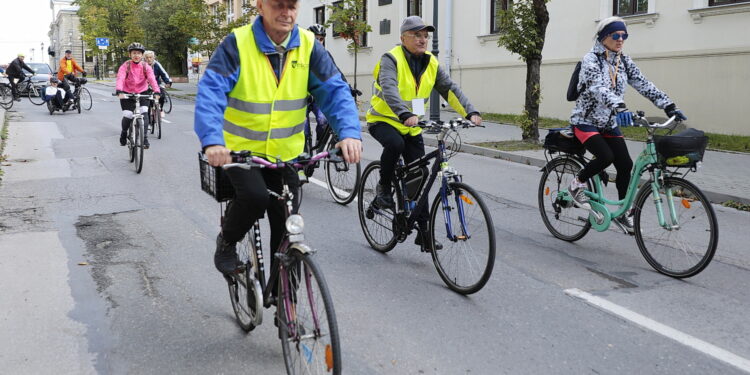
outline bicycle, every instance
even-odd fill
[[[17,87],[19,97],[25,95],[29,98],[30,102],[35,105],[41,105],[45,103],[40,87],[34,84],[31,79],[32,74],[26,74],[26,79],[19,83],[18,89]]]
[[[159,104],[159,100],[151,100],[149,105],[148,114],[150,121],[149,126],[149,130],[152,135],[156,132],[158,140],[162,138],[162,126],[161,109]],[[161,92],[165,92],[163,88]]]
[[[170,95],[167,90],[164,86],[160,86],[160,91],[164,97],[164,104],[163,109],[166,114],[167,114],[171,113],[172,107],[172,100]]]
[[[330,194],[334,201],[339,204],[346,205],[353,201],[356,196],[358,186],[360,181],[361,171],[360,163],[355,163],[353,166],[342,160],[338,161],[326,160],[323,165],[326,177],[326,183]],[[339,140],[330,125],[326,125],[322,134],[316,136],[316,141],[313,145],[311,135],[306,135],[304,149],[306,154],[310,155],[330,149],[334,149]],[[307,178],[311,177],[317,165],[311,165],[303,170]],[[307,179],[301,179],[301,185],[307,182]]]
[[[439,191],[432,202],[429,228],[432,239],[445,239],[449,242],[440,250],[434,250],[434,243],[428,244],[433,262],[441,278],[451,290],[466,295],[478,292],[488,281],[493,269],[496,249],[494,227],[489,211],[483,200],[474,189],[462,181],[462,176],[447,163],[452,153],[445,141],[449,133],[456,132],[458,128],[476,127],[472,123],[458,118],[447,123],[420,122],[420,126],[438,132],[438,148],[405,166],[401,158],[395,170],[393,183],[396,206],[395,210],[378,208],[373,202],[376,196],[376,188],[380,178],[380,161],[373,161],[365,167],[358,193],[358,210],[361,227],[370,246],[379,252],[386,253],[393,249],[398,242],[403,242],[415,228],[417,207],[426,207],[429,192],[435,180],[439,179]],[[443,217],[444,225],[436,224],[439,216]],[[425,167],[434,159],[431,172]],[[466,270],[466,276],[460,273]]]
[[[10,84],[7,82],[0,82],[0,107],[1,107],[7,110],[11,109],[13,105],[14,100],[13,99],[12,90]]]
[[[78,113],[81,113],[81,109],[91,110],[93,104],[93,100],[91,95],[87,88],[83,87],[87,82],[87,79],[82,77],[83,78],[78,78],[74,81],[72,81],[75,87],[74,92],[74,96],[75,100],[74,104],[78,111]]]
[[[714,210],[703,192],[683,177],[695,169],[702,159],[707,141],[707,137],[696,137],[686,140],[688,144],[680,147],[669,144],[678,136],[670,136],[676,123],[674,116],[663,123],[650,123],[640,111],[635,117],[637,126],[647,127],[648,136],[645,147],[639,154],[632,171],[625,199],[615,201],[605,198],[602,185],[602,176],[597,175],[587,182],[586,194],[589,198],[590,209],[576,207],[568,190],[571,181],[587,162],[582,145],[575,150],[563,150],[547,144],[545,153],[548,163],[543,167],[538,193],[538,202],[541,215],[546,227],[557,238],[571,242],[581,239],[592,228],[600,232],[606,231],[615,218],[629,214],[634,215],[634,235],[640,251],[650,266],[660,273],[676,278],[691,277],[701,272],[712,261],[718,242],[718,227]],[[638,188],[641,177],[647,171],[649,176],[648,181]],[[667,136],[654,135],[657,129],[669,129]],[[654,204],[650,210],[645,203],[651,198]],[[623,232],[628,233],[627,229],[614,220]],[[550,159],[551,153],[559,152],[558,156]],[[678,168],[688,168],[686,172],[680,173]],[[617,206],[612,210],[605,205]]]
[[[144,118],[140,108],[139,98],[149,98],[149,100],[153,101],[153,94],[140,94],[122,93],[128,98],[136,102],[135,108],[133,112],[133,117],[127,132],[127,145],[131,163],[134,162],[136,173],[141,173],[143,164],[144,142],[145,133]],[[113,97],[119,94],[113,93]]]
[[[295,197],[285,180],[280,194],[269,190],[271,197],[285,203],[286,234],[279,247],[273,254],[270,275],[266,276],[260,232],[260,221],[255,222],[248,233],[236,246],[241,264],[233,274],[226,275],[231,302],[237,322],[244,331],[249,332],[262,323],[263,309],[276,305],[275,323],[278,327],[287,373],[341,373],[341,351],[337,324],[332,299],[323,274],[313,256],[317,252],[305,243],[303,218],[296,211]],[[204,154],[199,153],[202,189],[220,202],[223,222],[226,209],[231,203],[234,194],[232,186],[223,170],[234,167],[245,168],[296,169],[330,158],[337,159],[334,154],[338,149],[320,153],[307,159],[290,162],[271,162],[247,151],[232,154],[233,163],[218,167],[211,167]],[[274,287],[277,293],[273,295]]]

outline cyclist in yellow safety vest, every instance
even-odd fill
[[[219,166],[232,162],[229,152],[247,150],[288,161],[295,159],[303,152],[305,118],[308,94],[312,95],[341,141],[337,144],[347,162],[354,163],[359,162],[361,151],[361,132],[357,109],[348,86],[322,45],[315,42],[314,34],[295,25],[300,0],[258,0],[257,7],[260,15],[252,24],[237,28],[224,39],[212,56],[204,75],[199,82],[195,110],[194,127],[210,165]],[[238,263],[235,244],[244,237],[253,222],[262,217],[267,209],[271,230],[270,248],[277,249],[285,232],[282,203],[270,199],[267,188],[280,193],[282,186],[282,174],[296,196],[299,183],[297,174],[285,170],[232,168],[226,171],[235,191],[235,197],[228,209],[219,235],[214,260],[216,268],[223,273],[234,272]]]
[[[385,53],[374,69],[375,91],[366,117],[369,133],[384,147],[381,156],[380,180],[374,204],[380,208],[394,208],[392,184],[395,167],[401,155],[407,164],[425,154],[421,128],[417,126],[421,116],[425,115],[428,98],[433,88],[460,114],[476,124],[480,125],[483,120],[446,71],[440,67],[437,58],[426,51],[430,33],[435,31],[433,26],[426,25],[418,15],[405,18],[400,28],[402,44]],[[426,204],[416,208],[418,233],[414,243],[420,246],[422,251],[429,251],[430,236],[428,228],[428,214]],[[442,244],[434,240],[434,249],[442,249]]]

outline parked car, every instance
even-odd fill
[[[36,86],[47,85],[49,81],[50,77],[52,77],[54,73],[52,71],[49,65],[46,63],[29,62],[28,65],[35,71],[36,75],[32,77],[32,81]]]

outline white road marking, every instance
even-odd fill
[[[643,327],[715,358],[746,372],[750,373],[750,360],[739,356],[717,346],[680,331],[623,307],[591,294],[580,290],[576,288],[572,288],[564,291],[568,295],[581,299],[594,306],[637,324]]]
[[[318,185],[328,190],[328,187],[326,182],[325,182],[312,177],[307,180],[312,183]],[[346,192],[340,189],[334,187],[334,188],[338,194],[342,196],[346,194]],[[356,203],[358,198],[356,196],[351,203]]]
[[[173,123],[171,121],[164,119],[162,119],[162,122],[171,123]]]

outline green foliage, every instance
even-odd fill
[[[350,41],[348,47],[354,51],[354,89],[358,88],[356,79],[357,71],[357,56],[359,49],[362,45],[362,37],[363,33],[371,32],[372,29],[363,16],[365,8],[364,0],[343,0],[342,4],[328,5],[327,8],[332,12],[328,20],[325,25],[325,27],[333,26],[333,31],[346,40]]]
[[[721,204],[726,207],[732,208],[743,211],[750,211],[750,204],[747,204],[730,200],[728,201],[722,202]]]
[[[191,14],[201,14],[197,20],[192,20],[189,24],[193,32],[191,34],[199,40],[199,44],[191,49],[207,52],[210,56],[224,38],[234,29],[245,25],[251,22],[254,16],[258,15],[258,11],[256,7],[248,4],[244,9],[238,11],[243,14],[236,20],[230,22],[226,22],[226,7],[222,4],[219,5],[215,13],[201,0],[191,0],[202,4],[196,4],[196,9]]]
[[[508,10],[499,9],[500,20],[499,29],[500,37],[498,41],[498,46],[504,47],[512,53],[517,54],[524,61],[534,58],[541,58],[541,54],[544,44],[546,24],[544,30],[540,30],[538,23],[538,16],[536,7],[543,5],[546,13],[546,3],[550,0],[514,0]]]
[[[95,38],[100,37],[106,37],[110,39],[110,45],[107,52],[114,54],[116,60],[124,60],[127,55],[126,49],[128,44],[134,41],[142,41],[145,36],[145,32],[140,22],[145,1],[141,0],[77,0],[73,3],[79,6],[78,14],[81,26],[81,31],[85,34],[84,41],[89,48],[96,49]]]

